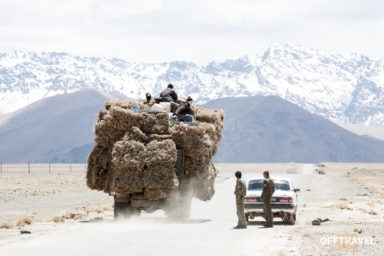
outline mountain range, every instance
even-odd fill
[[[218,162],[232,162],[243,163],[266,162],[302,162],[307,163],[330,162],[384,162],[384,141],[372,137],[355,135],[320,116],[312,114],[301,108],[276,96],[254,96],[250,97],[224,98],[208,102],[204,106],[208,108],[223,109],[225,113],[223,137],[220,143],[218,153],[214,159]]]
[[[23,163],[30,161],[35,162],[85,162],[88,155],[94,145],[93,125],[100,109],[104,108],[104,103],[113,97],[100,92],[94,89],[85,89],[75,93],[53,96],[33,103],[24,108],[17,111],[0,124],[0,162]]]
[[[41,99],[55,95],[68,93],[91,87],[109,94],[141,99],[147,91],[157,95],[170,82],[174,83],[178,94],[184,96],[191,96],[199,103],[205,103],[212,100],[228,97],[239,97],[260,95],[265,96],[278,96],[310,112],[332,120],[346,123],[384,126],[384,61],[371,59],[360,54],[332,54],[303,47],[288,45],[273,45],[262,54],[221,61],[213,61],[205,65],[199,65],[191,62],[177,61],[158,63],[137,63],[115,58],[80,57],[62,53],[11,52],[0,54],[0,114],[9,113]]]
[[[320,162],[324,161],[379,162],[384,162],[384,141],[379,140],[365,136],[360,136],[345,130],[320,116],[312,114],[305,110],[276,96],[254,96],[250,97],[225,98],[207,102],[203,107],[210,108],[223,109],[225,113],[223,136],[218,152],[214,160],[218,162]],[[87,157],[94,145],[93,125],[96,120],[99,110],[104,108],[104,103],[114,97],[93,89],[84,89],[74,93],[52,96],[34,103],[14,113],[0,124],[0,162],[16,163],[35,162],[86,162]]]

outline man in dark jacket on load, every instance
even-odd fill
[[[166,89],[165,89],[161,92],[160,97],[162,102],[168,102],[175,101],[179,98],[178,97],[174,89],[173,90],[173,85],[170,83]]]
[[[181,102],[179,106],[175,112],[174,115],[176,115],[180,121],[193,122],[194,120],[192,115],[192,111],[191,107],[193,99],[189,96],[186,102]]]

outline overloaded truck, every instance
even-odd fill
[[[175,120],[170,112],[143,108],[145,102],[139,100],[127,101],[120,100],[107,102],[104,110],[101,110],[94,126],[95,140],[96,144],[88,158],[87,181],[88,187],[95,190],[104,191],[114,197],[114,217],[127,216],[138,214],[142,211],[151,212],[162,208],[168,216],[180,218],[188,217],[191,200],[194,197],[204,201],[210,200],[214,194],[214,184],[217,170],[212,162],[212,157],[216,154],[223,127],[224,113],[220,110],[205,109],[197,105],[192,105],[192,110],[195,122],[182,122]]]

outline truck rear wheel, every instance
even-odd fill
[[[115,219],[122,218],[126,218],[130,217],[134,215],[140,215],[140,211],[133,208],[132,207],[130,202],[117,202],[115,199],[114,204],[114,217]]]

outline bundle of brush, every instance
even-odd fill
[[[214,193],[214,183],[217,171],[212,163],[212,157],[216,154],[223,127],[224,112],[220,111],[204,109],[197,105],[193,105],[193,114],[199,125],[189,125],[171,124],[168,113],[158,113],[134,112],[134,106],[143,102],[137,101],[113,101],[106,103],[105,110],[101,110],[94,128],[96,145],[88,157],[87,185],[92,189],[129,195],[142,194],[146,200],[160,200],[168,197],[170,193],[178,188],[179,182],[175,172],[175,165],[177,158],[177,149],[183,149],[185,153],[185,173],[183,183],[184,191],[192,191],[193,195],[201,200],[210,200]]]

